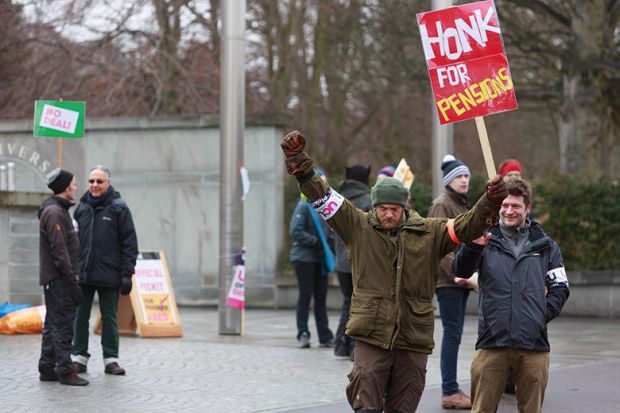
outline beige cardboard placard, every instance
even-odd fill
[[[182,328],[173,288],[170,277],[167,262],[163,251],[143,251],[138,258],[133,279],[133,287],[129,296],[120,296],[117,316],[120,334],[129,335],[135,335],[137,330],[140,337],[182,337]],[[94,327],[94,333],[101,334],[101,316],[100,314]]]

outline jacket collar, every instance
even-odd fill
[[[447,186],[445,188],[445,192],[448,197],[456,203],[460,205],[462,205],[466,207],[468,206],[468,198],[467,194],[460,194],[455,191],[451,188],[451,187]]]
[[[529,224],[529,238],[530,244],[527,245],[522,252],[528,251],[539,248],[549,243],[550,239],[546,234],[543,229],[541,225],[534,221],[528,220]],[[493,236],[491,240],[495,240],[501,245],[504,238],[499,223],[495,223],[489,230]]]
[[[102,197],[106,197],[106,199],[103,205],[107,205],[111,203],[114,199],[120,198],[120,193],[114,189],[115,188],[111,185],[110,185],[106,194],[102,195]],[[88,205],[87,199],[88,199],[89,192],[87,190],[80,199],[80,202]]]
[[[38,208],[37,212],[37,216],[39,220],[44,209],[52,205],[57,205],[63,208],[68,210],[73,204],[72,202],[65,198],[60,197],[55,195],[52,195],[44,201],[42,205]]]

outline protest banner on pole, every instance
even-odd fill
[[[424,52],[440,124],[445,124],[475,118],[487,170],[490,178],[495,176],[495,168],[483,116],[516,109],[517,105],[513,83],[501,35],[498,17],[492,0],[486,0],[418,14],[417,18]]]
[[[242,251],[235,260],[235,264],[233,268],[234,273],[233,280],[230,287],[226,301],[226,305],[229,307],[241,310],[245,309],[245,253]]]
[[[58,100],[59,101],[45,100],[36,100],[34,108],[33,136],[38,137],[63,138],[83,138],[84,134],[85,108],[85,102],[77,102]],[[57,139],[57,167],[62,168],[62,139]]]
[[[241,252],[236,255],[234,261],[235,264],[232,269],[233,273],[233,279],[226,298],[225,304],[227,307],[237,309],[241,311],[241,318],[240,335],[244,335],[245,293],[245,248],[242,248]]]

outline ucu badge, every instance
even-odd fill
[[[330,188],[326,194],[321,198],[313,203],[312,205],[315,210],[324,220],[328,220],[333,217],[342,205],[344,201],[344,197],[342,195]]]

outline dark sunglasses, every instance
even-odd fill
[[[89,179],[88,182],[90,184],[92,184],[96,182],[98,184],[102,184],[106,181],[105,180],[99,179]]]

